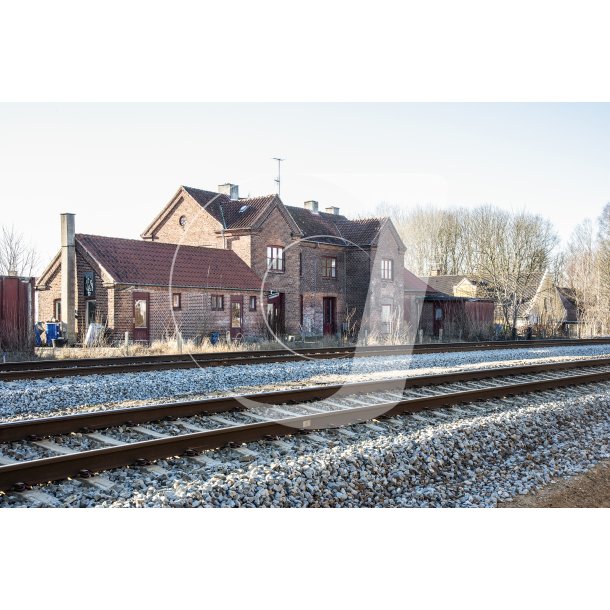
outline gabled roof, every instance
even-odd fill
[[[192,246],[177,246],[173,244],[81,234],[76,234],[76,246],[84,249],[108,274],[116,283],[143,286],[166,286],[221,289],[238,289],[247,290],[260,288],[261,280],[239,256],[230,250]]]
[[[258,217],[276,198],[275,194],[251,198],[232,200],[226,195],[184,186],[182,188],[226,229],[250,228]]]
[[[434,291],[440,292],[449,295],[454,295],[454,287],[465,279],[469,279],[471,281],[466,275],[437,275],[425,278],[428,284],[432,289]]]
[[[385,218],[349,219],[343,215],[333,214],[322,212],[314,213],[308,209],[296,206],[285,206],[302,233],[304,238],[310,238],[315,241],[340,245],[348,245],[355,244],[359,246],[369,246],[374,244],[386,219]]]
[[[284,205],[279,196],[274,194],[256,197],[233,200],[227,195],[182,185],[176,194],[142,234],[143,238],[150,239],[156,229],[185,194],[207,211],[220,225],[225,231],[256,229],[276,203],[294,232],[313,241],[341,245],[371,246],[376,242],[384,225],[390,226],[404,249],[404,246],[388,218],[372,218],[351,220],[344,216],[324,212],[314,213],[305,208]]]

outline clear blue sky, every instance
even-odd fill
[[[272,156],[286,157],[282,170],[282,200],[296,206],[308,199],[317,199],[322,207],[337,204],[346,215],[365,214],[383,200],[408,207],[418,203],[451,206],[490,203],[515,209],[527,209],[548,216],[564,239],[584,217],[596,217],[610,197],[610,104],[84,104],[0,105],[0,193],[2,224],[13,225],[38,245],[44,265],[59,247],[59,212],[76,212],[77,231],[136,238],[181,184],[214,190],[218,184],[229,181],[240,184],[240,195],[274,193],[276,169]]]

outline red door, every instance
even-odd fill
[[[241,335],[243,327],[243,296],[239,295],[231,295],[230,302],[230,327],[231,339],[235,339],[237,335]]]
[[[284,314],[284,293],[273,292],[267,296],[267,320],[273,334],[276,335],[281,335],[285,333]]]
[[[323,331],[324,335],[332,335],[336,333],[336,297],[323,297]]]
[[[149,330],[150,320],[149,293],[143,292],[133,292],[133,341],[149,342],[150,334]]]

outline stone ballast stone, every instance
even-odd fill
[[[490,507],[548,483],[554,478],[583,472],[610,455],[610,383],[477,404],[476,408],[465,406],[458,411],[446,410],[451,420],[441,419],[428,412],[418,419],[408,415],[379,422],[374,430],[362,425],[350,427],[356,436],[346,437],[332,430],[317,433],[323,442],[317,442],[307,437],[284,439],[290,450],[286,451],[273,442],[249,444],[259,457],[246,466],[225,449],[206,454],[221,463],[206,468],[186,458],[159,461],[166,474],[156,474],[143,468],[120,469],[103,474],[115,484],[111,490],[102,490],[77,480],[42,486],[41,490],[57,499],[62,506],[143,507]],[[23,497],[10,493],[0,497],[0,507],[28,505]],[[44,501],[32,505],[45,506]]]
[[[571,359],[610,356],[610,345],[578,346],[461,352],[407,356],[383,356],[358,358],[354,360],[335,359],[189,369],[80,377],[68,377],[6,382],[0,383],[0,421],[39,417],[156,403],[260,391],[262,385],[267,389],[365,381],[486,368],[558,361]]]

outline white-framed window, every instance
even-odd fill
[[[215,311],[219,311],[224,310],[224,295],[211,295],[211,309]]]
[[[267,246],[267,270],[281,272],[285,271],[284,248],[281,246]]]
[[[332,257],[324,256],[322,259],[322,276],[325,278],[329,278],[336,279],[337,275],[337,257]]]
[[[393,259],[382,259],[381,264],[381,278],[385,280],[393,280],[394,277],[393,272]]]

